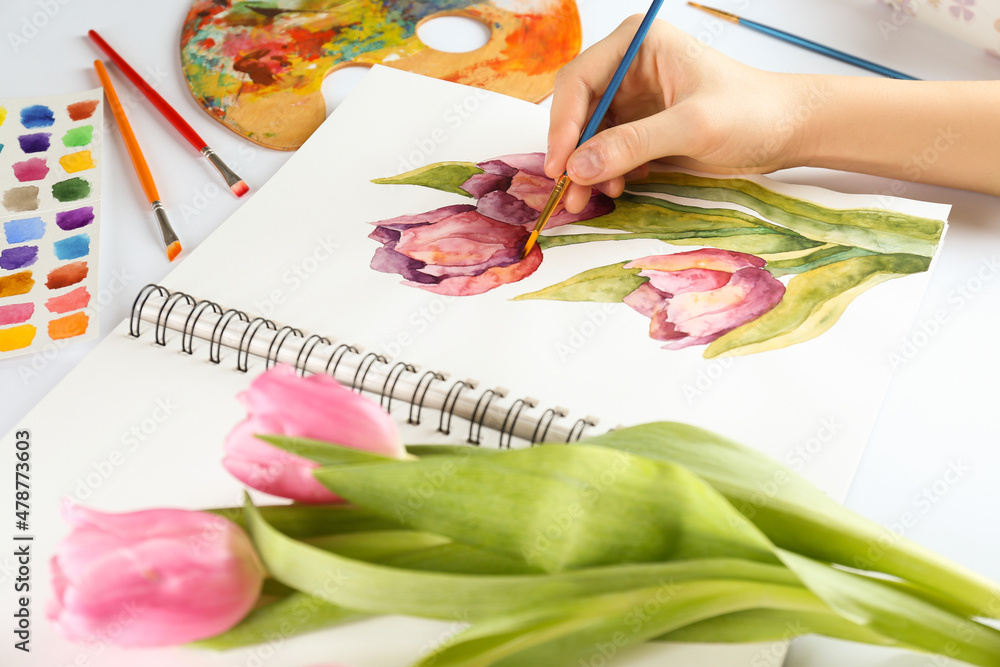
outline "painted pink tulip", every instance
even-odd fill
[[[257,435],[276,435],[323,441],[398,458],[405,456],[405,450],[391,417],[376,403],[344,387],[328,376],[320,374],[301,377],[288,365],[277,365],[256,378],[239,398],[248,411],[248,417],[235,427],[226,439],[224,465],[230,473],[249,486],[270,494],[306,503],[328,503],[342,500],[318,482],[311,473],[318,464],[275,447],[260,439]]]
[[[504,222],[532,227],[536,222],[556,183],[544,174],[544,153],[528,153],[504,156],[477,164],[485,172],[472,176],[459,187],[477,199],[477,210],[485,216]],[[560,202],[546,228],[581,222],[611,213],[614,209],[613,199],[593,189],[591,198],[584,210],[576,214],[568,213]]]
[[[51,562],[54,596],[45,612],[59,633],[72,641],[113,643],[124,646],[141,647],[175,645],[215,636],[232,628],[251,610],[258,598],[266,574],[247,535],[234,522],[210,513],[170,509],[161,509],[111,515],[77,506],[66,506],[64,516],[74,529],[57,547]]]
[[[383,244],[372,259],[371,268],[384,273],[396,273],[402,276],[405,284],[443,295],[462,296],[481,294],[502,285],[519,281],[535,272],[543,259],[539,245],[534,246],[526,258],[521,260],[520,255],[530,233],[528,228],[487,217],[470,205],[454,205],[418,215],[404,216],[380,222],[369,237]]]
[[[776,306],[784,296],[785,286],[764,268],[766,262],[761,258],[743,253],[711,248],[686,252],[645,257],[626,264],[624,268],[640,268],[639,276],[649,279],[626,297],[623,302],[650,319],[650,338],[666,342],[665,349],[677,349],[710,343],[735,328],[756,319]]]

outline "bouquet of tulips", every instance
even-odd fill
[[[469,626],[413,663],[438,667],[602,664],[640,642],[765,642],[808,633],[941,655],[985,667],[1000,665],[1000,632],[989,624],[1000,617],[1000,587],[839,506],[795,472],[750,449],[706,431],[679,423],[655,423],[617,430],[573,445],[544,445],[515,451],[440,445],[403,446],[390,418],[376,404],[323,376],[300,377],[281,365],[259,376],[243,396],[250,415],[227,439],[224,466],[250,487],[297,501],[288,505],[243,507],[196,512],[163,509],[115,516],[74,507],[66,513],[75,528],[52,559],[56,599],[48,615],[64,635],[79,640],[107,637],[110,624],[123,628],[114,639],[118,644],[146,646],[189,643],[204,649],[231,649],[383,614],[458,620]],[[132,623],[119,623],[123,600],[136,607]]]

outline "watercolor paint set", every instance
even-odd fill
[[[0,356],[25,353],[59,341],[96,336],[97,322],[95,316],[101,185],[101,145],[103,121],[103,96],[100,89],[41,98],[0,100]]]

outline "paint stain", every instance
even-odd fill
[[[38,198],[39,190],[37,186],[23,186],[13,188],[5,191],[1,200],[4,207],[8,210],[13,212],[17,212],[37,210],[39,206],[39,202]]]
[[[45,222],[39,217],[28,218],[8,221],[4,223],[4,233],[7,242],[12,244],[41,239],[44,235],[46,227]]]
[[[16,296],[26,294],[31,291],[35,283],[32,277],[32,271],[25,271],[0,278],[0,297]]]
[[[52,320],[48,324],[48,333],[51,340],[59,340],[73,337],[81,335],[85,333],[89,325],[89,318],[87,314],[83,312],[77,312],[77,313]]]
[[[22,108],[20,113],[21,123],[26,129],[32,129],[42,127],[48,127],[54,124],[55,119],[52,111],[48,106],[38,104]]]
[[[78,261],[57,268],[49,272],[47,275],[46,287],[51,290],[63,288],[80,282],[87,276],[89,270],[86,262]],[[0,288],[0,297],[5,295]]]
[[[82,178],[75,177],[62,181],[58,182],[52,185],[52,194],[55,199],[61,202],[65,202],[74,201],[86,198],[90,194],[91,190],[90,183]]]
[[[98,100],[87,100],[67,105],[66,110],[72,120],[77,121],[83,120],[91,117],[99,102]]]
[[[45,307],[52,313],[60,314],[84,308],[88,306],[90,299],[90,294],[85,287],[79,287],[65,294],[48,299],[45,303]]]
[[[44,179],[49,171],[45,159],[36,157],[21,162],[13,163],[14,174],[18,181],[22,182],[35,181]]]
[[[23,303],[4,306],[0,306],[0,326],[4,326],[23,323],[29,320],[34,313],[35,304],[31,303]]]
[[[87,125],[71,129],[66,132],[62,138],[63,145],[67,147],[80,147],[85,146],[91,143],[93,138],[93,125]]]
[[[4,107],[0,106],[0,126],[2,126],[6,119],[7,115],[7,111]]]
[[[18,136],[18,141],[23,152],[27,154],[42,152],[49,150],[50,144],[51,133],[40,132],[22,135]]]
[[[54,252],[58,260],[66,260],[77,259],[88,255],[90,248],[90,239],[89,234],[80,234],[57,241],[53,244]]]
[[[34,264],[38,258],[38,246],[19,246],[7,248],[0,252],[0,268],[7,270],[15,270],[25,268]]]
[[[84,227],[91,224],[95,219],[94,211],[93,207],[88,206],[80,208],[56,213],[56,223],[59,228],[65,231],[70,231]]]
[[[85,150],[63,156],[59,159],[59,163],[67,173],[73,173],[93,168],[95,167],[92,157],[91,151]]]
[[[32,325],[27,324],[7,329],[0,329],[0,352],[7,352],[25,348],[31,345],[36,333],[36,328]]]

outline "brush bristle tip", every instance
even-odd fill
[[[249,192],[249,186],[242,180],[237,183],[231,186],[231,190],[233,194],[237,197],[241,197]]]
[[[167,254],[169,261],[173,261],[181,252],[182,248],[179,241],[175,241],[167,247]]]

